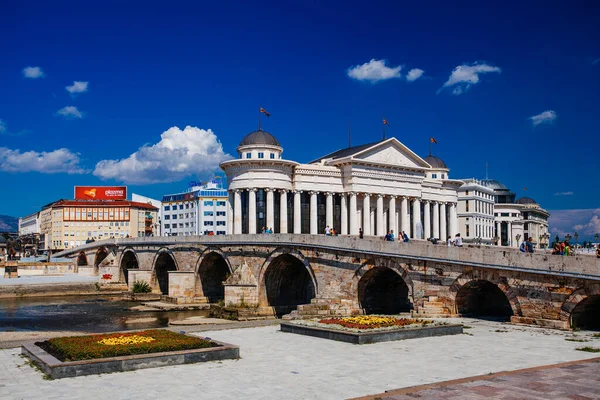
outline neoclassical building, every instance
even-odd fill
[[[283,148],[274,136],[262,129],[244,136],[237,149],[238,158],[221,163],[229,184],[228,219],[228,234],[253,234],[269,228],[275,233],[324,233],[327,225],[343,235],[358,235],[361,228],[365,235],[384,236],[388,230],[403,231],[414,239],[435,238],[444,239],[458,232],[457,205],[457,190],[463,182],[448,178],[449,169],[443,161],[433,156],[422,158],[394,138],[339,150],[304,164],[282,158]]]

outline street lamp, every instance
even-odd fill
[[[578,232],[576,232],[575,231],[574,236],[576,242],[576,246],[578,243]]]

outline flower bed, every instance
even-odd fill
[[[56,338],[35,344],[61,361],[76,361],[142,354],[206,348],[219,346],[210,341],[165,330],[149,330],[140,332],[132,332]]]
[[[413,325],[425,326],[433,323],[433,321],[407,318],[398,318],[372,315],[370,316],[359,316],[339,318],[322,319],[318,321],[320,324],[331,325],[338,325],[346,328],[362,330],[395,327],[403,327]]]

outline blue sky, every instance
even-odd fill
[[[306,162],[347,145],[347,126],[351,124],[353,145],[380,139],[383,116],[392,124],[387,131],[423,157],[428,154],[430,135],[438,140],[433,152],[449,165],[452,178],[484,177],[487,161],[490,175],[521,195],[531,196],[549,210],[598,209],[600,190],[597,180],[600,112],[600,3],[592,1],[555,2],[541,1],[488,3],[479,2],[367,2],[299,1],[271,2],[118,2],[47,2],[5,0],[0,3],[0,176],[8,195],[0,197],[0,214],[25,215],[58,198],[71,198],[74,185],[127,184],[130,191],[154,197],[186,189],[188,181],[210,176],[219,160],[232,153],[243,136],[257,127],[257,110],[261,105],[273,115],[262,126],[282,142],[285,158]]]

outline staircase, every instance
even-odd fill
[[[428,298],[421,303],[421,305],[411,312],[414,317],[435,318],[452,317],[454,316],[446,306],[444,302],[439,300],[437,296],[428,296]]]

